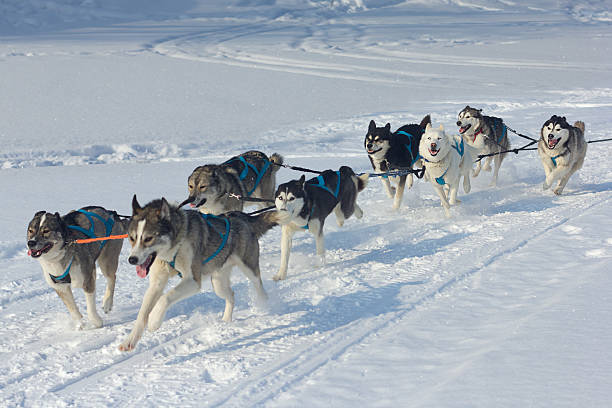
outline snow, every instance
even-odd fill
[[[26,256],[25,229],[34,212],[43,209],[62,212],[96,203],[129,215],[134,192],[142,203],[162,195],[176,202],[186,198],[186,178],[197,165],[220,161],[251,148],[283,154],[288,164],[319,169],[349,165],[359,172],[371,168],[361,145],[370,119],[397,127],[431,114],[434,123],[454,132],[457,112],[468,104],[500,117],[514,130],[537,137],[540,125],[554,113],[586,122],[586,140],[608,138],[612,115],[610,2],[593,0],[541,1],[246,0],[204,1],[25,0],[0,3],[0,142],[0,186],[2,190],[0,253],[0,398],[5,406],[398,406],[425,407],[608,406],[612,396],[610,300],[612,249],[610,143],[590,144],[583,169],[571,178],[563,196],[541,191],[544,173],[535,151],[509,156],[502,165],[498,187],[488,187],[491,173],[482,172],[447,220],[432,186],[419,180],[405,195],[402,207],[394,212],[379,180],[373,178],[358,200],[365,213],[364,220],[351,219],[340,229],[332,218],[326,224],[327,264],[316,263],[313,237],[306,232],[295,235],[287,281],[273,282],[280,258],[278,227],[261,238],[261,270],[270,299],[266,307],[257,306],[247,280],[239,272],[233,275],[236,305],[232,324],[220,321],[223,305],[206,281],[201,293],[172,307],[158,332],[146,332],[133,353],[119,353],[117,346],[131,330],[147,284],[127,262],[127,242],[122,252],[114,308],[100,329],[75,331],[65,307],[45,282],[38,262]],[[284,168],[278,174],[279,183],[302,175]],[[105,282],[99,273],[97,297],[100,304]],[[74,291],[81,311],[86,306],[83,292]],[[527,141],[511,134],[513,147]]]

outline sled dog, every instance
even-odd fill
[[[226,301],[222,320],[231,322],[234,303],[234,293],[230,285],[230,275],[233,267],[238,266],[252,283],[260,300],[265,300],[267,296],[262,284],[259,265],[259,247],[258,238],[277,224],[277,212],[266,212],[254,217],[241,212],[229,212],[219,216],[191,210],[183,210],[168,203],[164,198],[155,200],[141,207],[134,194],[132,202],[133,214],[128,227],[128,236],[131,246],[128,262],[136,267],[137,274],[142,278],[149,276],[149,283],[133,329],[118,348],[123,351],[133,350],[143,333],[146,324],[150,331],[155,331],[160,327],[168,308],[176,302],[199,293],[203,277],[210,276],[215,294]],[[162,294],[170,277],[179,274],[181,281],[172,289]]]
[[[259,151],[248,151],[240,155],[233,157],[220,165],[212,164],[197,167],[188,178],[188,186],[189,196],[183,203],[190,203],[191,207],[196,207],[203,212],[217,215],[230,211],[242,211],[245,203],[231,194],[248,197],[268,199],[272,200],[276,183],[276,174],[283,161],[282,155],[275,153],[269,157]],[[259,203],[260,208],[266,207],[263,203]]]
[[[390,133],[390,124],[388,123],[383,127],[376,127],[375,121],[371,120],[364,142],[365,149],[375,172],[382,173],[392,170],[411,169],[418,160],[420,139],[426,125],[431,123],[430,115],[426,115],[419,124],[410,124],[402,126],[394,132]],[[413,181],[413,174],[400,176],[396,187],[392,187],[387,176],[381,178],[388,196],[394,200],[393,209],[399,209],[407,180],[407,188],[411,188]]]
[[[473,108],[467,106],[458,113],[458,120],[456,123],[459,128],[459,132],[466,144],[477,151],[477,154],[489,154],[504,151],[510,149],[510,143],[507,134],[507,128],[502,119],[495,117],[482,115],[482,110]],[[482,167],[486,171],[490,171],[492,161],[494,164],[493,178],[490,185],[495,186],[497,183],[499,170],[506,153],[487,157],[477,163],[475,168],[472,173],[473,177],[477,177]]]
[[[471,188],[470,181],[470,171],[472,167],[472,158],[469,149],[465,149],[465,141],[460,137],[454,137],[446,134],[442,125],[436,130],[429,123],[420,141],[419,152],[425,162],[425,176],[431,182],[439,196],[447,217],[450,217],[450,206],[460,202],[456,197],[461,178],[463,176],[463,188],[465,193],[469,193]]]
[[[323,231],[325,219],[333,211],[339,226],[343,225],[345,220],[354,214],[358,218],[363,217],[363,212],[356,202],[358,192],[362,191],[367,184],[368,175],[357,176],[350,167],[342,166],[339,171],[325,170],[318,176],[306,182],[304,174],[299,180],[293,180],[280,185],[277,189],[275,195],[275,205],[279,213],[288,215],[288,219],[280,222],[282,230],[281,235],[281,264],[278,272],[272,279],[277,280],[286,279],[290,252],[292,243],[292,237],[298,230],[307,229],[315,236],[317,253],[324,263],[325,253]]]
[[[585,125],[582,121],[575,122],[573,126],[568,124],[565,117],[561,117],[554,115],[544,123],[541,130],[541,137],[538,143],[538,153],[545,172],[546,178],[543,184],[544,191],[550,187],[558,180],[558,184],[553,191],[557,196],[561,194],[570,177],[578,170],[582,167],[586,154],[587,148],[587,144],[584,137]]]
[[[84,244],[75,244],[75,239],[97,238],[126,233],[127,221],[122,221],[116,213],[97,206],[88,206],[61,216],[57,213],[38,211],[28,225],[27,234],[28,255],[40,262],[45,280],[57,293],[66,306],[77,328],[85,328],[85,323],[73,297],[72,288],[81,288],[85,291],[88,320],[95,328],[102,327],[103,322],[96,310],[95,297],[96,275],[96,261],[107,281],[106,291],[103,300],[103,310],[106,314],[112,310],[118,260],[123,241],[119,240],[100,241]]]

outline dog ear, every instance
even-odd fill
[[[371,132],[376,129],[376,125],[374,120],[371,120],[369,124],[368,132]]]
[[[161,200],[160,218],[163,219],[170,219],[170,207],[167,201],[163,196]]]
[[[432,126],[431,123],[427,123],[425,127],[425,131],[427,131],[431,130]]]
[[[305,176],[304,174],[300,177],[299,182],[302,186],[302,188],[305,183]]]
[[[387,123],[385,126],[386,131],[390,132],[388,131],[390,131],[390,123]]]
[[[65,222],[61,219],[59,212],[56,212],[54,215],[57,220],[58,224],[60,227],[60,233],[65,242],[66,241],[69,235],[68,227],[67,227]]]
[[[36,212],[34,216],[34,218],[39,217],[45,214],[47,212],[43,210],[40,211]]]
[[[444,131],[444,127],[443,124],[440,124],[439,126],[439,130],[442,131]]]
[[[142,210],[142,208],[139,203],[138,203],[136,194],[134,194],[132,202],[132,205],[133,215],[135,215]]]

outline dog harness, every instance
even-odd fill
[[[56,276],[49,274],[50,278],[56,283],[71,283],[71,278],[69,274],[74,258],[74,255],[65,272],[61,275],[60,276]]]
[[[557,167],[557,164],[556,159],[563,155],[563,153],[556,156],[552,157],[550,157],[552,162],[555,167]]]
[[[93,217],[98,219],[105,225],[106,229],[106,233],[105,237],[110,236],[115,222],[112,216],[106,220],[99,215],[95,213],[80,209],[77,211],[85,215],[88,219],[90,223],[90,228],[87,230],[79,226],[75,225],[68,225],[67,227],[74,230],[78,231],[84,234],[90,238],[100,238],[95,235],[94,228],[94,221]],[[100,250],[104,247],[107,241],[102,241],[101,243]]]
[[[337,200],[340,186],[340,172],[336,170],[337,180],[337,184],[334,192],[327,185],[326,187],[325,181],[322,175],[320,175],[308,181],[307,184],[315,186],[323,189],[333,195]],[[306,225],[301,228],[308,230],[308,222],[314,211],[315,206],[314,203],[309,216]],[[314,182],[316,179],[316,183]]]
[[[253,188],[248,192],[247,191],[247,196],[250,196],[258,186],[265,173],[270,165],[270,161],[266,160],[261,170],[258,170],[253,164],[249,163],[245,160],[243,156],[238,156],[227,161],[223,164],[227,164],[232,162],[238,160],[244,164],[244,168],[238,178],[242,181],[246,178],[250,169],[255,173],[256,177],[255,183]]]
[[[398,131],[397,134],[401,134],[406,136],[410,139],[412,139],[413,135],[404,131]],[[404,144],[404,146],[410,155],[412,160],[412,154],[410,145],[406,144]],[[415,164],[419,159],[420,158],[418,154],[411,162],[411,166]],[[387,176],[383,176],[386,178],[387,178]]]
[[[202,261],[202,265],[206,264],[213,259],[219,254],[226,244],[229,236],[230,228],[230,223],[227,217],[219,217],[211,214],[207,214],[201,213],[202,218],[205,220],[209,227],[218,232],[221,238],[221,243],[214,253]],[[209,220],[209,218],[222,219],[225,223],[226,228],[225,233],[219,233]],[[178,250],[173,259],[169,264],[175,270],[175,263],[178,252]],[[179,278],[182,278],[182,274],[177,270]]]

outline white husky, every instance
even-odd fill
[[[419,149],[420,155],[424,162],[426,168],[425,173],[427,179],[431,182],[439,196],[447,217],[450,217],[450,206],[460,202],[456,197],[461,178],[463,175],[463,188],[465,193],[469,193],[471,188],[470,181],[470,172],[472,168],[472,156],[466,147],[461,137],[448,136],[444,131],[443,124],[436,130],[428,123],[420,142]]]

